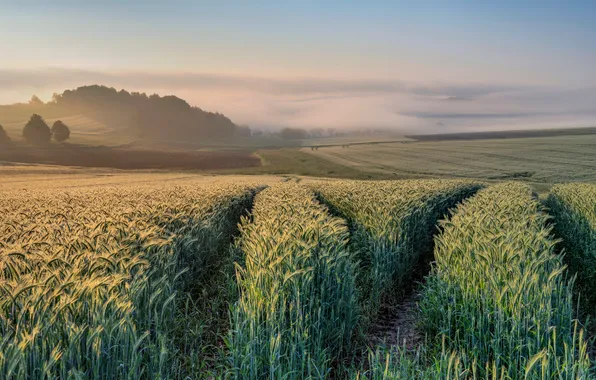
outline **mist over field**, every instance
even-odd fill
[[[493,130],[579,127],[596,125],[596,79],[593,68],[596,52],[593,24],[596,8],[586,0],[573,0],[562,6],[556,2],[515,2],[476,4],[433,2],[407,5],[373,1],[363,4],[246,2],[134,1],[79,4],[60,0],[54,6],[40,2],[8,3],[0,14],[0,30],[8,37],[2,45],[3,60],[0,64],[0,105],[28,101],[34,94],[47,102],[54,93],[95,84],[149,94],[174,95],[203,110],[222,113],[237,124],[259,129],[291,127],[316,128],[390,128],[402,133],[439,133]]]
[[[26,102],[34,94],[47,101],[53,93],[87,84],[96,83],[131,91],[176,95],[191,104],[206,110],[223,113],[237,123],[259,128],[303,127],[308,128],[327,127],[353,129],[362,128],[387,128],[406,133],[437,133],[494,130],[596,126],[596,87],[520,85],[428,83],[387,79],[343,79],[303,77],[293,78],[246,76],[217,74],[117,71],[97,71],[50,68],[25,70],[13,69],[0,69],[0,103]]]

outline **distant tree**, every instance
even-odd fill
[[[51,138],[51,133],[50,129],[44,120],[41,116],[37,114],[33,114],[23,129],[23,136],[27,142],[38,145],[41,145],[49,143]]]
[[[310,137],[314,138],[318,138],[323,136],[324,132],[325,131],[321,128],[313,128],[309,130],[309,133]]]
[[[10,137],[7,134],[1,124],[0,126],[0,145],[6,145],[10,143],[11,141]]]
[[[35,95],[33,95],[29,102],[30,106],[31,105],[37,106],[44,105],[43,101],[42,101]]]
[[[66,141],[70,136],[70,130],[68,126],[64,124],[61,120],[57,120],[53,125],[51,129],[52,138],[57,142],[61,143],[62,142]]]
[[[242,125],[236,127],[236,135],[244,137],[250,137],[252,134],[251,130],[248,126]]]
[[[283,128],[280,133],[281,137],[284,139],[304,139],[308,138],[308,133],[305,129],[297,128]]]
[[[219,139],[226,138],[249,132],[240,128],[224,115],[217,113],[207,112],[197,107],[192,106],[182,99],[172,96],[162,96],[114,89],[104,86],[92,85],[77,88],[73,90],[67,90],[60,94],[54,94],[50,102],[50,107],[58,107],[78,113],[92,114],[94,119],[104,124],[116,126],[123,129],[128,129],[127,133],[133,133],[142,138],[157,141],[163,140],[170,141],[200,141],[204,139]]]

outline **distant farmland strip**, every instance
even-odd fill
[[[432,247],[432,238],[438,220],[460,201],[475,193],[481,186],[473,182],[448,180],[414,180],[410,181],[320,181],[312,185],[321,200],[337,213],[348,220],[352,230],[351,248],[357,253],[359,261],[358,283],[361,288],[363,311],[370,319],[375,317],[383,300],[399,298],[399,294],[403,293],[415,267],[425,255],[430,254]]]
[[[442,346],[445,352],[456,352],[469,372],[479,378],[535,379],[554,378],[574,379],[588,377],[589,361],[583,336],[574,319],[574,305],[572,295],[572,285],[568,283],[564,265],[554,251],[555,242],[551,238],[549,229],[545,227],[548,217],[542,211],[539,202],[532,198],[530,187],[517,183],[507,183],[493,186],[481,191],[458,207],[450,220],[442,224],[443,232],[435,240],[435,266],[428,280],[420,307],[423,327],[435,338],[438,349]]]
[[[245,264],[238,268],[238,283],[241,295],[234,309],[232,329],[229,339],[231,369],[236,379],[290,379],[323,378],[328,375],[334,360],[338,359],[349,350],[358,319],[354,261],[346,246],[349,236],[345,222],[328,214],[326,208],[318,203],[311,191],[297,184],[281,184],[270,187],[256,196],[253,212],[253,221],[245,219],[242,225],[239,246],[245,256]]]
[[[588,127],[586,128],[550,129],[532,130],[491,131],[483,132],[456,133],[444,134],[414,135],[404,136],[408,138],[420,141],[434,141],[457,140],[499,139],[514,138],[550,137],[559,136],[587,135],[592,134],[596,134],[596,127]]]
[[[554,218],[554,229],[558,237],[562,239],[562,245],[565,249],[565,258],[573,273],[578,273],[578,289],[580,293],[580,301],[590,307],[589,313],[594,315],[596,301],[596,184],[576,183],[575,184],[555,185],[551,190],[546,202],[550,213]]]
[[[418,142],[410,144],[381,144],[377,146],[357,146],[346,149],[332,147],[315,150],[302,149],[303,153],[347,167],[357,169],[363,174],[373,175],[378,178],[382,176],[429,176],[450,178],[461,177],[476,179],[498,179],[522,177],[531,178],[531,182],[545,182],[552,183],[572,181],[584,182],[596,180],[596,168],[593,164],[596,160],[596,134],[579,136],[565,136],[519,139],[429,142]],[[566,151],[559,154],[555,151]]]
[[[32,163],[88,167],[100,167],[122,169],[174,169],[197,170],[211,170],[256,167],[261,165],[260,159],[252,153],[235,151],[201,152],[185,152],[113,148],[100,146],[66,145],[41,148],[20,146],[0,150],[0,161],[23,163]]]

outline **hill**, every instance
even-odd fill
[[[203,140],[216,140],[246,133],[246,127],[239,127],[224,115],[205,111],[190,105],[185,101],[175,96],[148,95],[144,93],[130,92],[97,85],[93,85],[65,91],[61,94],[54,94],[52,101],[43,104],[36,96],[28,103],[0,106],[0,122],[11,136],[18,138],[24,124],[33,113],[41,114],[49,124],[59,118],[72,128],[72,142],[82,143],[114,145],[129,144],[136,142],[142,145],[167,145],[179,142],[199,142]]]

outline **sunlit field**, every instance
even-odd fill
[[[596,0],[544,1],[207,1],[0,1],[0,318],[0,380],[596,380],[596,43]]]
[[[68,378],[121,379],[127,378],[350,379],[377,379],[496,378],[500,379],[591,378],[592,329],[587,322],[593,314],[592,279],[596,185],[585,184],[556,185],[543,203],[521,182],[488,183],[471,180],[439,180],[358,181],[261,176],[205,176],[189,174],[129,173],[49,167],[3,167],[0,192],[0,371],[4,379]],[[403,322],[399,314],[416,293],[409,321]]]

